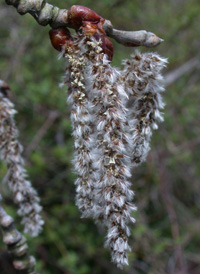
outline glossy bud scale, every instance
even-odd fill
[[[62,51],[63,47],[67,44],[73,43],[72,42],[73,40],[70,33],[68,29],[64,28],[60,28],[56,29],[51,29],[49,32],[50,39],[53,46],[56,50],[61,51]]]
[[[68,9],[68,19],[67,23],[73,27],[76,28],[80,28],[83,24],[84,21],[87,21],[92,22],[96,24],[100,22],[104,23],[105,19],[104,18],[100,16],[92,10],[88,8],[81,5],[74,5]]]

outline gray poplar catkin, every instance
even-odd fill
[[[120,80],[120,71],[112,67],[105,54],[102,53],[101,44],[93,40],[87,44],[90,49],[90,62],[88,67],[94,77],[90,78],[92,82],[92,89],[93,115],[95,116],[97,137],[96,156],[93,163],[99,175],[99,179],[96,183],[95,194],[96,201],[100,202],[100,204],[94,213],[97,219],[102,220],[108,230],[105,244],[111,251],[112,261],[116,263],[119,267],[128,264],[128,258],[127,253],[130,249],[128,242],[128,237],[130,233],[127,223],[135,221],[131,214],[132,210],[135,210],[135,206],[131,202],[133,196],[133,192],[130,188],[130,183],[128,180],[131,175],[130,171],[131,165],[130,157],[128,157],[127,146],[129,143],[129,135],[125,132],[127,117],[127,110],[123,103],[128,97]]]
[[[33,237],[37,236],[41,232],[44,222],[40,215],[41,207],[39,204],[40,200],[35,189],[31,186],[31,182],[27,178],[27,174],[24,165],[24,160],[22,156],[23,147],[18,140],[18,130],[15,124],[14,117],[16,111],[13,104],[6,95],[2,92],[1,87],[3,81],[0,80],[0,159],[6,162],[8,170],[6,177],[6,181],[8,182],[8,185],[13,194],[14,198],[14,202],[18,205],[19,208],[17,212],[22,218],[21,222],[24,226],[24,232],[29,234]]]
[[[164,119],[160,110],[164,108],[164,104],[162,100],[162,92],[165,90],[163,86],[164,81],[161,72],[164,67],[166,67],[167,59],[161,57],[156,53],[146,53],[142,54],[136,50],[136,53],[131,56],[131,59],[123,61],[124,68],[122,72],[122,76],[125,80],[125,88],[129,95],[130,99],[134,99],[129,109],[129,119],[130,133],[132,136],[132,162],[134,166],[139,164],[145,161],[150,149],[150,141],[152,134],[152,129],[154,130],[158,128],[157,122],[162,122]]]
[[[68,97],[67,101],[71,107],[71,118],[73,131],[72,134],[74,138],[74,167],[77,178],[75,182],[76,188],[76,203],[83,216],[81,217],[87,217],[92,216],[92,212],[94,204],[93,189],[96,174],[93,171],[92,163],[93,161],[91,152],[94,146],[95,134],[93,130],[93,118],[91,114],[92,105],[89,99],[89,94],[90,92],[84,77],[85,64],[87,61],[85,55],[80,48],[80,45],[83,45],[86,38],[78,35],[74,40],[73,45],[64,53],[64,57],[68,59],[68,66],[66,72],[64,83],[68,85]]]

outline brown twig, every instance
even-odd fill
[[[171,225],[172,239],[173,237],[177,264],[178,264],[179,270],[181,274],[187,274],[186,270],[182,252],[182,246],[179,242],[180,237],[179,226],[176,212],[174,208],[170,191],[167,180],[166,170],[165,165],[165,161],[162,156],[161,154],[159,158],[159,163],[161,190],[161,195],[168,214]]]
[[[178,68],[174,70],[169,72],[170,73],[165,74],[165,85],[166,87],[172,84],[176,81],[181,77],[184,75],[189,73],[196,68],[200,67],[200,62],[198,58],[196,57],[195,57],[191,59]]]
[[[18,39],[15,38],[17,37],[10,37],[11,39],[10,44],[11,44],[16,48],[15,55],[11,57],[9,61],[10,67],[9,65],[8,69],[3,71],[3,78],[4,78],[6,82],[16,70],[20,68],[19,67],[21,60],[22,57],[25,53],[26,47],[27,49],[27,44],[29,43],[32,36],[32,29],[29,29],[30,32],[25,36],[23,40],[22,41],[21,37],[17,36]],[[17,30],[15,30],[15,33],[17,33]]]
[[[36,270],[35,269],[35,259],[33,256],[29,256],[28,251],[28,246],[26,242],[26,238],[16,229],[13,218],[7,214],[1,205],[2,198],[0,194],[0,227],[2,231],[3,235],[3,241],[7,247],[9,252],[12,256],[13,260],[13,265],[16,270],[19,270],[24,272],[22,273],[31,274],[37,274]]]
[[[40,141],[44,136],[48,130],[54,122],[58,117],[59,116],[59,112],[57,111],[51,111],[47,119],[42,126],[38,131],[27,148],[25,152],[25,156],[28,157],[31,152],[36,149],[38,144]]]
[[[69,23],[68,9],[59,9],[59,8],[47,3],[45,0],[5,0],[8,5],[12,5],[17,9],[18,13],[22,15],[28,13],[30,13],[40,25],[45,26],[49,24],[52,28],[65,27],[76,28],[75,26]],[[143,31],[123,31],[114,29],[110,21],[106,19],[103,26],[106,34],[114,39],[119,43],[124,45],[133,47],[137,46],[154,47],[160,44],[163,40],[154,34],[150,32]]]

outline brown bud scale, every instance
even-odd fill
[[[56,50],[61,51],[62,51],[62,48],[68,43],[72,42],[73,40],[69,31],[67,28],[60,28],[56,29],[51,29],[49,32],[49,34],[52,45]]]
[[[80,28],[83,24],[84,20],[85,21],[93,22],[95,24],[99,23],[100,22],[104,23],[105,19],[92,10],[84,6],[80,5],[74,5],[68,9],[68,21],[67,23],[73,27],[78,28]]]

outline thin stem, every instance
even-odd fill
[[[45,0],[5,0],[8,5],[14,6],[17,10],[19,14],[23,15],[27,13],[31,14],[40,25],[45,26],[49,24],[52,28],[64,27],[77,28],[73,25],[69,24],[69,18],[67,9],[59,9],[59,8],[47,3]],[[140,46],[150,47],[155,47],[164,41],[151,32],[147,32],[143,30],[139,31],[126,31],[118,30],[114,29],[110,21],[106,19],[103,26],[105,31],[108,36],[114,39],[119,43],[125,46],[133,47]]]

